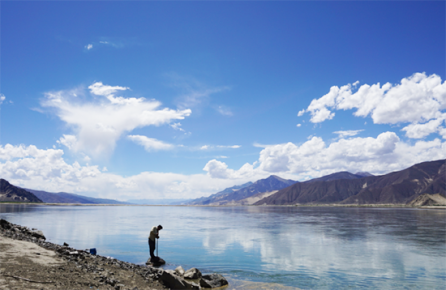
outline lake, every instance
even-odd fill
[[[160,224],[165,228],[160,232],[159,247],[159,256],[167,261],[166,269],[173,269],[180,265],[185,269],[196,267],[205,273],[216,272],[226,276],[232,285],[228,289],[260,288],[281,289],[287,286],[305,289],[335,289],[358,288],[391,289],[446,289],[446,210],[436,209],[319,207],[217,207],[155,206],[59,206],[0,204],[0,217],[14,223],[43,230],[48,241],[59,244],[67,243],[72,247],[79,249],[96,248],[99,254],[142,265],[149,257],[147,239],[151,227]],[[249,284],[244,281],[258,282],[263,284]]]

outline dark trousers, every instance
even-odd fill
[[[150,250],[150,254],[151,258],[154,258],[155,257],[154,253],[156,246],[155,241],[153,241],[150,239],[148,239],[149,248]]]

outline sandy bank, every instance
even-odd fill
[[[15,230],[11,231],[0,228],[0,289],[108,289],[168,289],[153,278],[151,269],[143,266],[122,262],[104,257],[87,254],[83,255],[64,255],[60,253],[62,248],[75,253],[75,249],[59,246],[34,237],[24,235]]]
[[[66,243],[62,246],[45,241],[45,237],[42,232],[10,223],[0,218],[0,289],[115,289],[120,290],[129,289],[133,290],[144,289],[215,289],[228,284],[225,278],[218,274],[202,275],[200,271],[195,269],[196,274],[195,280],[187,280],[186,274],[144,265],[137,265],[98,255],[93,255],[88,252],[71,248]]]

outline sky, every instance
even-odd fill
[[[446,90],[445,25],[446,5],[444,1],[192,1],[1,1],[0,53],[0,177],[20,187],[55,192],[68,192],[94,197],[119,199],[187,199],[210,195],[228,187],[276,175],[282,178],[302,181],[341,171],[357,172],[361,171],[379,175],[407,168],[417,163],[446,158]]]

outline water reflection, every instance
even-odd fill
[[[166,267],[197,267],[205,271],[215,271],[227,274],[236,279],[275,283],[302,288],[340,288],[351,287],[400,288],[411,287],[444,289],[446,274],[446,211],[440,210],[308,207],[219,207],[93,206],[34,206],[0,205],[0,216],[16,223],[41,229],[50,240],[59,244],[66,242],[78,249],[96,247],[101,255],[107,255],[131,262],[144,263],[148,256],[147,237],[151,227],[160,224],[164,226],[159,243],[160,256],[170,263]]]

